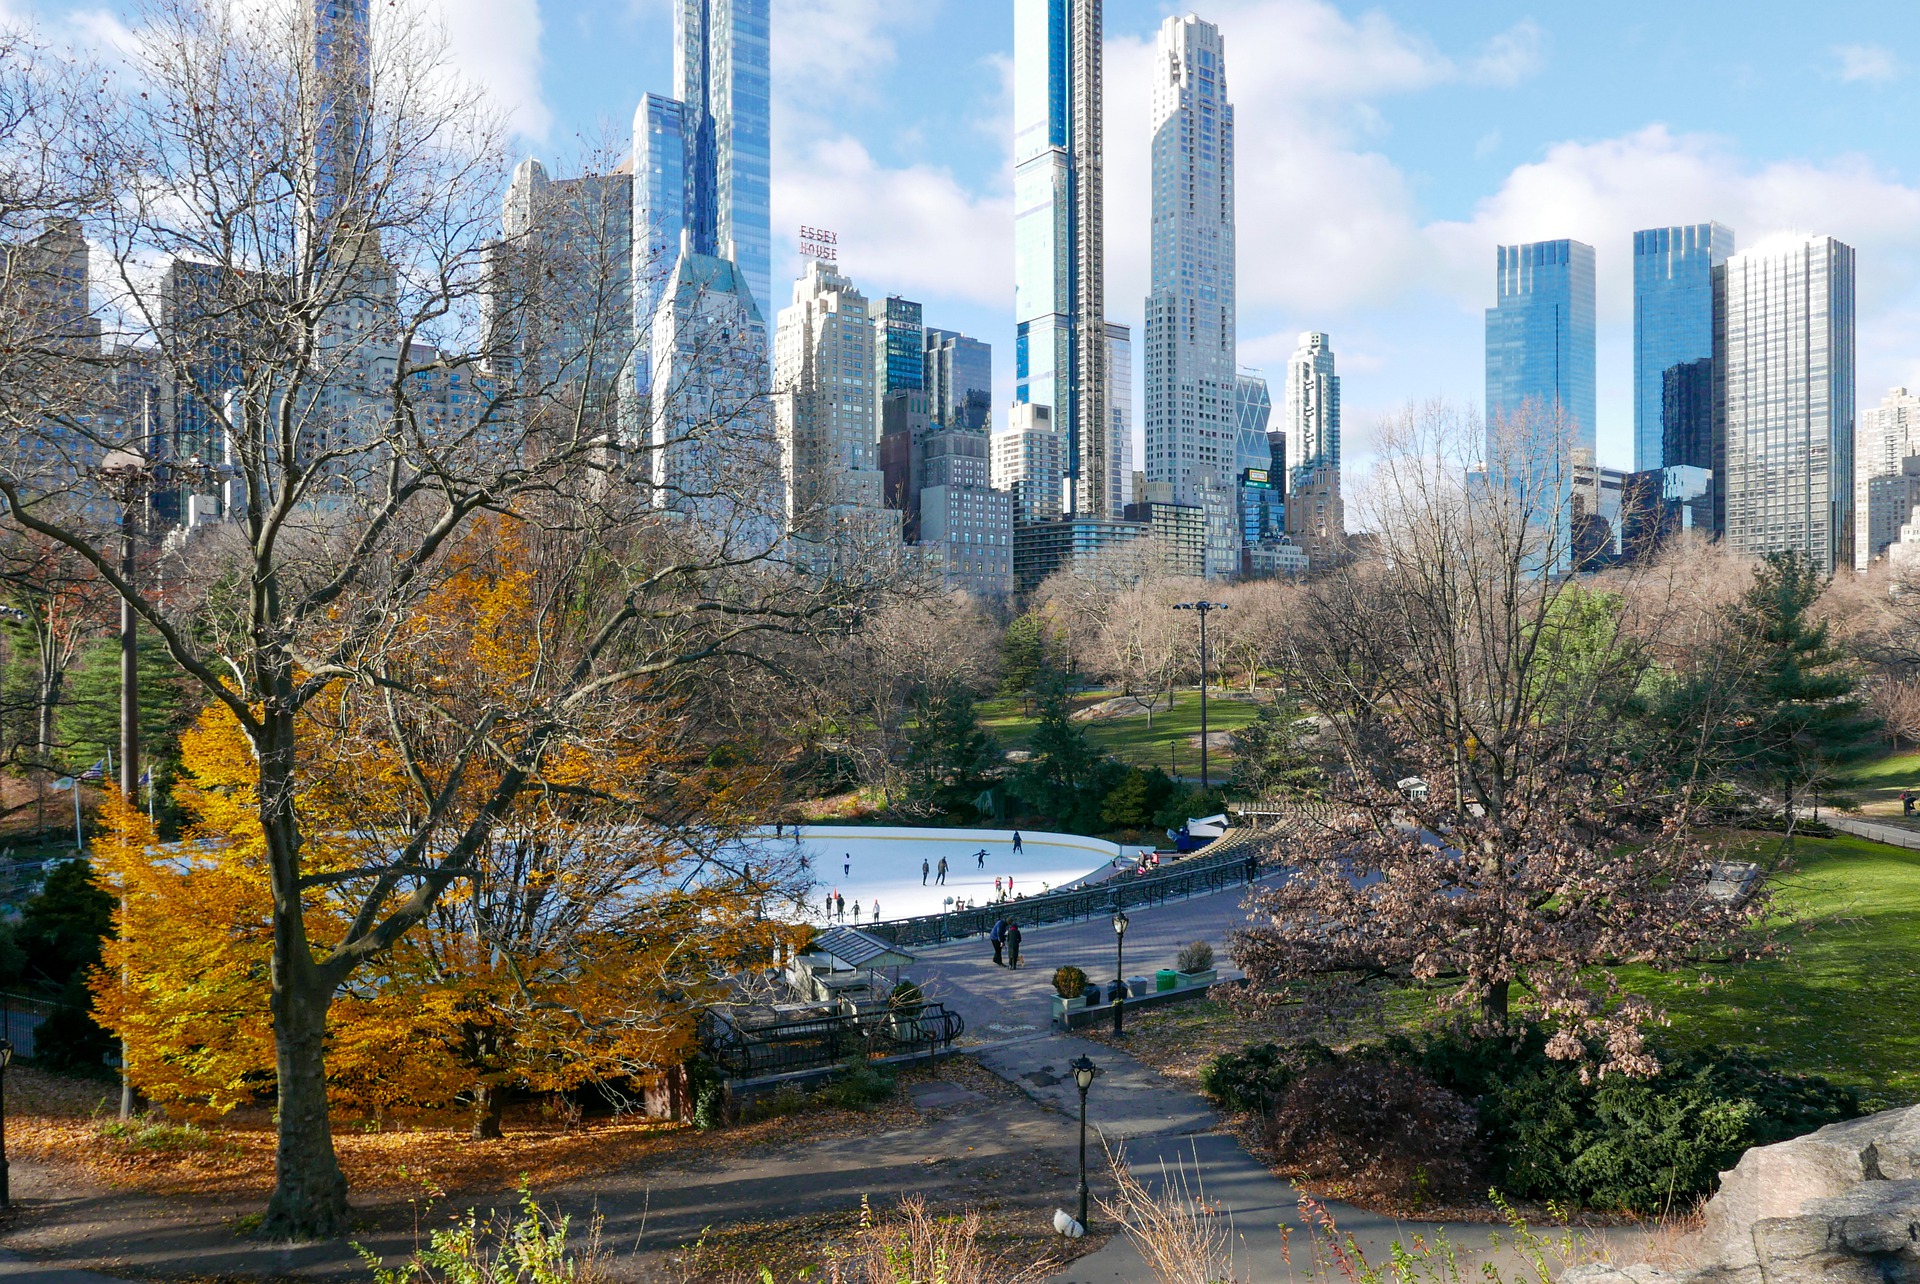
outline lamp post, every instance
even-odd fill
[[[1084,1232],[1088,1222],[1088,1192],[1086,1151],[1087,1129],[1087,1101],[1090,1087],[1099,1070],[1084,1053],[1069,1064],[1079,1093],[1080,1109],[1078,1220]]]
[[[1201,724],[1200,745],[1202,790],[1210,788],[1208,753],[1208,727],[1207,704],[1208,668],[1207,617],[1213,611],[1226,611],[1230,609],[1227,604],[1202,599],[1194,602],[1176,604],[1173,609],[1198,612],[1200,623],[1200,647],[1201,669],[1200,702]]]
[[[1112,920],[1116,938],[1116,975],[1113,1007],[1114,1033],[1117,1037],[1123,1033],[1123,1011],[1125,991],[1123,956],[1124,936],[1130,923],[1123,910],[1116,905]]]
[[[10,1208],[9,1174],[5,1145],[4,1075],[11,1062],[14,1050],[10,1041],[0,1037],[0,1209]],[[1084,1164],[1084,1125],[1083,1121],[1083,1168]],[[1083,1088],[1082,1092],[1084,1120],[1084,1101],[1085,1093]]]

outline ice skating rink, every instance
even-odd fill
[[[837,891],[846,901],[846,925],[854,925],[853,903],[860,902],[860,923],[870,923],[877,898],[883,920],[942,913],[949,898],[985,905],[995,900],[994,879],[1011,880],[1014,895],[1034,896],[1101,872],[1122,849],[1114,843],[1089,837],[1021,831],[1023,852],[1013,853],[1011,830],[933,829],[851,826],[805,826],[798,840],[809,855],[815,882],[809,917],[823,923],[826,898]],[[942,857],[950,866],[944,886],[935,882]],[[931,867],[923,886],[921,869],[923,859]],[[774,836],[763,830],[755,839],[764,843]]]

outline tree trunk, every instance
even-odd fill
[[[275,1029],[278,1084],[278,1141],[276,1159],[276,1184],[267,1209],[263,1233],[271,1239],[306,1240],[337,1238],[349,1230],[346,1180],[336,1158],[331,1137],[324,1055],[327,1015],[332,996],[332,985],[304,958],[290,968],[283,959],[276,959],[272,1007]]]
[[[1500,981],[1489,986],[1487,993],[1483,1002],[1483,1015],[1490,1023],[1503,1024],[1508,1020],[1511,981]]]
[[[476,1084],[474,1089],[470,1137],[474,1140],[499,1139],[502,1135],[502,1123],[506,1094],[502,1087],[483,1080]]]

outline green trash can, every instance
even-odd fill
[[[1170,991],[1178,988],[1179,980],[1178,972],[1171,969],[1161,969],[1156,972],[1156,992],[1163,992]]]

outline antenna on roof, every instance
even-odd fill
[[[799,232],[799,249],[803,257],[829,263],[837,263],[837,234],[832,231],[802,225]]]

